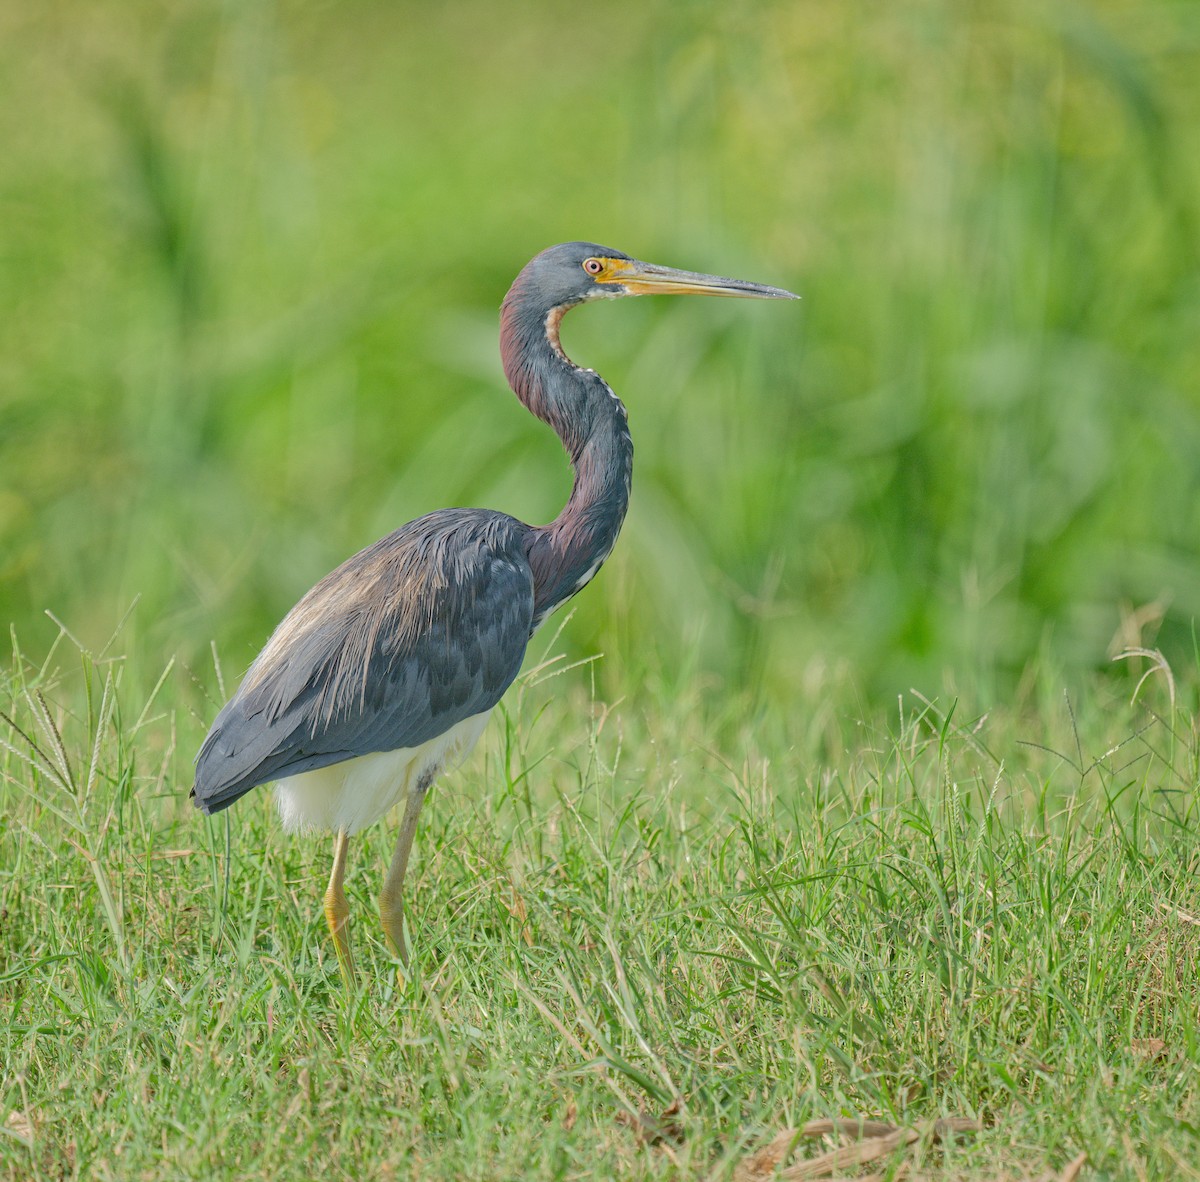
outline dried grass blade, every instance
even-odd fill
[[[818,1118],[806,1123],[801,1130],[801,1136],[812,1138],[836,1134],[857,1140],[885,1136],[895,1132],[899,1126],[886,1122],[857,1118]]]
[[[915,1128],[901,1128],[883,1136],[863,1140],[830,1151],[817,1157],[801,1162],[782,1171],[778,1177],[794,1182],[826,1176],[836,1170],[841,1170],[868,1163],[891,1153],[899,1147],[916,1142],[922,1134]]]

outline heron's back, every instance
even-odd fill
[[[491,711],[518,673],[530,633],[534,600],[533,579],[526,554],[530,528],[506,515],[485,510],[450,509],[419,518],[349,559],[314,587],[282,621],[215,722],[197,757],[193,798],[207,814],[224,809],[255,786],[375,753],[422,747],[465,720]]]

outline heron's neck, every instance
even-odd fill
[[[572,460],[575,482],[567,505],[551,524],[533,529],[529,552],[535,585],[534,626],[589,582],[611,551],[625,517],[630,493],[633,447],[624,406],[603,379],[593,371],[578,368],[565,356],[557,339],[561,308],[539,315],[520,308],[511,309],[507,300],[502,315],[501,352],[509,384],[526,407],[555,430]]]

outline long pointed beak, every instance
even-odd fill
[[[799,299],[797,295],[781,288],[729,278],[680,270],[637,261],[613,261],[611,275],[597,281],[621,286],[629,295],[658,294],[685,294],[740,298],[777,299]]]

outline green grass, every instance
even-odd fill
[[[944,1149],[921,1143],[907,1155],[936,1178],[1035,1178],[1086,1150],[1092,1178],[1187,1178],[1200,1158],[1200,898],[1193,678],[1173,714],[1162,681],[1148,683],[1134,708],[1092,685],[1066,700],[1049,675],[1015,707],[977,719],[968,704],[904,699],[889,716],[865,716],[828,686],[788,719],[713,718],[703,699],[649,686],[615,704],[580,693],[585,676],[549,660],[524,676],[466,768],[439,784],[423,817],[410,885],[416,976],[401,986],[372,912],[391,836],[384,824],[354,840],[348,886],[362,981],[356,996],[344,994],[319,908],[330,855],[328,839],[282,836],[266,791],[207,822],[186,803],[187,763],[211,711],[195,676],[172,669],[154,694],[119,662],[79,657],[64,638],[46,670],[15,660],[7,711],[31,742],[5,729],[0,795],[1,1101],[0,1178],[731,1178],[736,1161],[784,1127],[822,1116],[863,1115],[906,1124],[946,1115],[980,1119],[983,1131]],[[656,1144],[632,1127],[671,1110],[668,1139]]]

